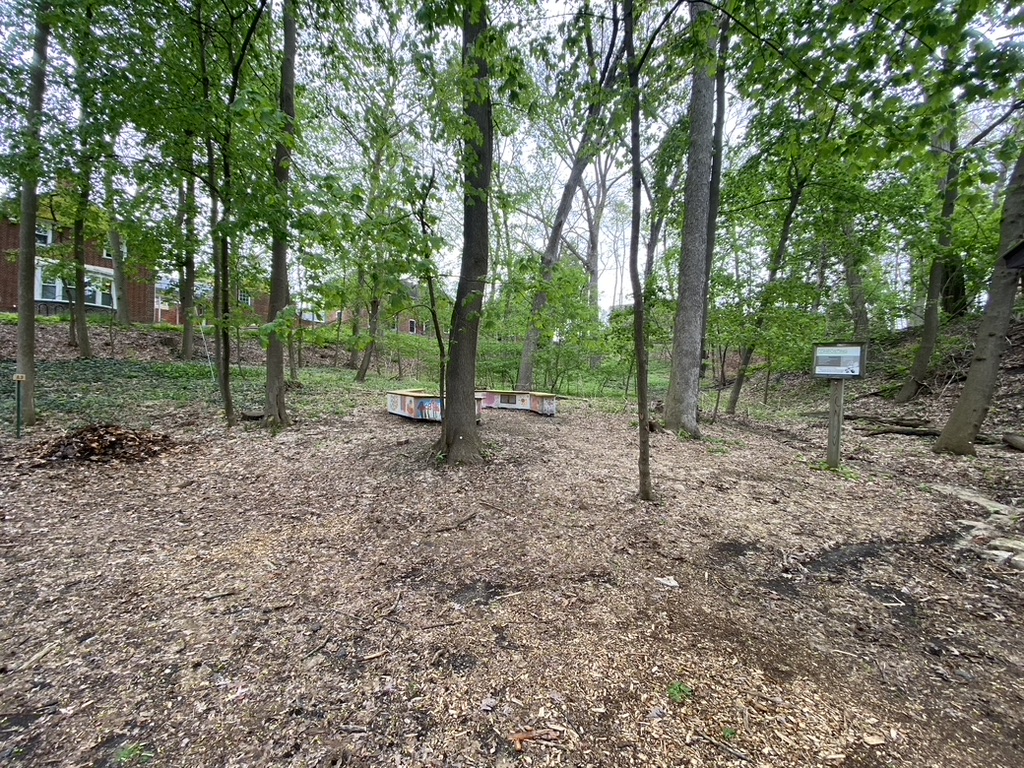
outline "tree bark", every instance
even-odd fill
[[[475,404],[475,379],[478,333],[489,260],[489,201],[493,153],[493,127],[488,62],[479,48],[489,28],[487,1],[471,2],[467,0],[464,5],[462,50],[463,66],[474,77],[464,97],[464,112],[470,127],[464,146],[464,242],[460,275],[452,319],[442,433],[434,452],[445,455],[448,465],[482,462],[482,447],[477,430]]]
[[[648,370],[645,311],[645,295],[640,276],[639,265],[642,172],[641,163],[639,67],[635,50],[634,32],[635,22],[633,0],[624,0],[624,30],[629,84],[631,185],[631,222],[629,252],[629,269],[633,293],[634,325],[634,348],[637,370],[637,403],[639,451],[638,462],[639,496],[641,500],[653,500],[653,491],[650,463],[650,419],[648,397]]]
[[[906,403],[913,399],[923,386],[931,367],[931,361],[937,342],[940,324],[940,308],[944,271],[942,259],[936,255],[933,260],[930,268],[923,326],[921,332],[921,339],[908,379],[895,397],[896,403]]]
[[[291,0],[283,0],[283,55],[281,69],[280,109],[285,117],[285,138],[276,141],[274,164],[275,185],[283,208],[275,217],[272,231],[270,304],[268,321],[273,323],[279,320],[288,303],[289,294],[287,260],[288,256],[288,236],[290,212],[289,191],[290,166],[291,162],[290,139],[294,136],[295,100],[296,25]],[[290,420],[287,411],[283,345],[281,335],[276,329],[270,332],[266,362],[267,375],[264,409],[264,424],[272,428],[288,426]]]
[[[695,438],[701,437],[698,422],[703,321],[707,294],[707,242],[710,207],[710,181],[714,154],[715,82],[703,61],[697,61],[693,71],[689,112],[690,133],[684,194],[683,240],[678,269],[677,307],[674,324],[670,378],[665,403],[666,428],[675,433],[683,432]],[[705,21],[710,21],[711,7],[703,2],[692,5],[693,27],[698,30]],[[710,43],[709,60],[714,58],[714,39]]]
[[[770,257],[768,279],[765,286],[753,324],[755,331],[760,331],[764,323],[764,312],[767,308],[769,299],[768,290],[776,280],[784,262],[795,217],[803,192],[810,178],[810,169],[804,176],[797,175],[790,191],[790,195],[777,246]],[[742,388],[744,384],[755,347],[752,343],[740,348],[741,362],[728,399],[725,412],[730,415],[735,414]]]
[[[71,308],[74,345],[78,347],[80,359],[87,359],[91,357],[91,349],[88,331],[85,300],[86,286],[85,239],[85,216],[88,208],[89,192],[89,183],[84,179],[79,190],[76,214],[73,226],[73,238],[72,247],[75,272],[75,297]]]
[[[182,316],[182,334],[181,359],[187,362],[192,360],[194,353],[195,297],[195,260],[197,239],[195,220],[196,204],[194,175],[190,173],[186,176],[184,207],[184,230],[185,240],[183,254],[179,267],[179,310]]]
[[[33,49],[29,80],[29,101],[21,177],[18,301],[18,320],[16,372],[25,377],[22,386],[22,421],[27,426],[33,426],[36,421],[35,394],[35,299],[36,253],[35,227],[38,210],[37,188],[40,171],[40,140],[50,26],[48,18],[50,7],[49,2],[41,2],[36,10]]]
[[[377,344],[377,339],[379,327],[379,318],[381,310],[381,299],[375,295],[371,300],[369,307],[369,320],[368,331],[370,338],[370,342],[363,352],[362,359],[354,380],[356,382],[361,382],[365,381],[375,348]]]
[[[541,284],[534,296],[531,308],[531,318],[520,362],[517,389],[524,391],[532,390],[534,385],[534,370],[536,354],[539,348],[540,336],[539,320],[548,302],[547,286],[552,283],[554,268],[557,263],[562,232],[571,210],[574,197],[590,158],[583,150],[589,149],[589,136],[584,136],[574,158],[569,178],[566,182],[542,258],[541,267]]]
[[[978,330],[973,359],[961,394],[948,421],[932,449],[936,452],[947,452],[964,455],[975,455],[975,442],[987,415],[995,389],[1002,355],[1007,345],[1006,337],[1013,312],[1013,304],[1021,274],[1009,268],[1003,255],[1024,239],[1024,152],[1016,162],[1005,197],[1000,237],[999,256],[991,279],[985,312]]]
[[[130,323],[130,306],[128,298],[128,285],[125,261],[122,251],[123,243],[119,228],[112,167],[114,152],[114,139],[110,137],[107,141],[107,161],[104,173],[104,201],[110,228],[107,235],[108,247],[111,257],[113,269],[113,290],[115,298],[114,320],[124,326]]]
[[[707,332],[711,278],[714,262],[714,254],[718,217],[721,200],[721,188],[724,153],[724,138],[725,116],[727,106],[726,81],[726,69],[730,40],[730,18],[724,15],[719,39],[718,58],[715,83],[715,116],[712,165],[710,185],[709,209],[706,246],[707,250],[705,272],[706,297],[702,307],[701,340],[701,367],[703,375],[704,362],[710,358],[707,349]]]
[[[866,342],[870,340],[870,318],[867,305],[867,298],[862,271],[864,264],[863,254],[855,243],[855,236],[852,225],[848,224],[844,227],[846,239],[848,244],[843,253],[843,265],[850,309],[853,321],[854,340]]]

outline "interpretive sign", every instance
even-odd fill
[[[864,376],[865,348],[864,343],[850,343],[839,342],[814,346],[814,376],[822,378],[837,379],[845,379],[860,378]]]

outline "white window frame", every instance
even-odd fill
[[[102,258],[106,260],[112,261],[113,257],[109,248],[109,241],[104,246],[102,252]],[[127,249],[127,244],[125,240],[121,238],[120,249],[122,261],[126,259],[128,254]]]
[[[112,310],[116,310],[118,303],[118,298],[113,280],[114,274],[112,269],[90,266],[86,266],[86,272],[87,286],[85,304],[88,306]],[[44,298],[42,289],[44,284],[43,279],[45,269],[56,266],[56,263],[51,261],[41,261],[37,264],[35,286],[35,301],[40,302],[70,303],[74,286],[65,284],[63,280],[59,278],[49,285],[55,285],[54,298]],[[96,290],[99,282],[109,283],[111,301],[109,305],[102,302],[104,292]]]
[[[418,325],[416,319],[408,319],[408,332],[411,334],[416,334],[418,331]]]
[[[254,306],[254,298],[243,290],[238,288],[236,295],[237,305],[244,305],[250,307],[250,308]]]
[[[42,220],[37,220],[35,227],[35,237],[37,246],[47,247],[53,245],[55,236],[55,230],[53,222]]]

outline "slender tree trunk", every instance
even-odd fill
[[[114,139],[110,137],[107,141],[107,161],[104,173],[104,202],[109,222],[107,238],[113,269],[113,288],[115,299],[114,320],[123,325],[130,324],[130,306],[128,298],[128,285],[122,240],[119,225],[113,175]]]
[[[898,403],[906,403],[913,399],[923,386],[931,367],[931,362],[937,342],[940,326],[940,308],[942,289],[944,282],[944,271],[942,259],[935,255],[930,268],[924,317],[921,333],[921,340],[908,378],[894,400]]]
[[[934,255],[930,269],[921,339],[907,380],[895,398],[896,403],[906,403],[913,399],[924,385],[930,370],[938,338],[941,321],[940,308],[943,302],[948,278],[946,267],[951,261],[949,256],[952,242],[953,222],[958,194],[959,162],[955,155],[957,140],[954,122],[951,136],[946,143],[950,156],[942,188],[943,200],[941,219],[941,228],[938,240],[938,253]]]
[[[811,171],[809,169],[806,174],[801,176],[797,173],[790,191],[790,195],[777,246],[770,257],[768,278],[753,323],[755,333],[760,332],[764,324],[764,312],[768,307],[770,286],[775,282],[785,260],[796,212],[804,190],[810,178]],[[755,349],[752,343],[740,349],[741,362],[728,399],[725,413],[734,415]],[[737,265],[737,275],[740,270]]]
[[[377,340],[379,325],[379,318],[381,310],[381,299],[375,296],[370,302],[369,311],[369,323],[368,332],[370,336],[370,343],[363,352],[362,359],[354,380],[357,382],[363,382],[367,375],[374,351],[377,345]]]
[[[707,293],[707,243],[710,209],[710,182],[713,160],[715,83],[703,62],[697,60],[693,71],[689,112],[690,133],[684,194],[684,209],[683,241],[678,273],[678,302],[674,325],[670,379],[665,404],[666,427],[673,432],[683,432],[695,438],[701,437],[698,421],[703,322]],[[703,2],[692,6],[693,26],[696,30],[711,19],[711,7]],[[709,58],[715,56],[712,40]]]
[[[856,236],[852,225],[848,223],[843,226],[847,246],[844,250],[843,257],[844,273],[853,323],[855,340],[866,342],[870,340],[870,320],[863,277],[864,257],[863,253],[856,243]]]
[[[86,297],[85,222],[84,218],[88,208],[89,190],[88,181],[80,187],[75,220],[73,224],[73,240],[72,247],[75,270],[75,296],[71,311],[74,320],[73,324],[75,341],[81,359],[91,358],[91,349],[88,331],[86,312]]]
[[[288,140],[282,139],[276,142],[274,164],[275,185],[286,209],[278,214],[272,228],[272,255],[269,322],[278,321],[288,302],[289,293],[287,264],[290,203],[288,197],[291,156]],[[289,424],[285,394],[284,354],[281,334],[275,329],[270,332],[266,362],[267,377],[264,410],[264,423],[271,427],[283,427]],[[294,100],[295,88],[296,28],[291,0],[283,0],[283,55],[281,69],[280,109],[285,117],[285,133],[288,138],[294,136],[295,106]]]
[[[714,255],[718,216],[721,200],[721,187],[724,152],[724,132],[726,107],[726,69],[730,40],[730,17],[723,16],[721,23],[715,85],[715,116],[712,165],[710,187],[708,225],[707,230],[705,276],[706,296],[702,307],[701,336],[701,347],[702,375],[705,361],[709,358],[707,339],[707,334],[711,278],[714,262]]]
[[[195,220],[196,206],[194,175],[190,173],[186,176],[184,207],[184,217],[185,239],[183,255],[179,268],[179,310],[182,316],[182,334],[181,359],[187,362],[192,360],[194,353],[195,297],[195,261],[197,237]]]
[[[476,3],[466,2],[463,11],[463,37],[462,44],[463,66],[474,77],[464,96],[464,113],[473,130],[464,140],[464,243],[461,267],[451,327],[442,435],[435,448],[436,453],[445,455],[448,465],[482,462],[482,447],[477,430],[475,404],[475,381],[478,334],[489,261],[489,206],[493,153],[493,126],[488,61],[479,48],[487,34],[489,21],[486,0]]]
[[[645,295],[640,276],[639,265],[642,172],[641,165],[639,65],[636,56],[634,38],[634,0],[624,0],[624,29],[629,85],[631,182],[631,220],[629,254],[629,268],[634,300],[634,346],[637,370],[637,400],[639,451],[638,461],[639,493],[640,500],[653,500],[653,495],[650,462],[650,419],[648,399],[648,369],[645,314]]]
[[[554,268],[557,263],[561,238],[565,223],[571,211],[572,202],[585,170],[590,160],[589,154],[584,154],[583,149],[589,149],[589,141],[582,141],[575,156],[569,178],[564,186],[563,191],[541,263],[541,284],[534,296],[531,308],[531,318],[520,362],[517,390],[526,391],[532,390],[534,385],[534,374],[535,358],[540,344],[540,319],[548,303],[548,295],[547,288],[553,281]]]
[[[1006,337],[1013,312],[1014,299],[1021,273],[1010,269],[1003,255],[1024,239],[1024,152],[1016,162],[1005,197],[1000,238],[999,254],[990,284],[985,313],[978,330],[973,360],[960,397],[940,436],[933,447],[934,451],[970,455],[975,455],[975,441],[985,421],[996,385],[1001,359],[1007,344]]]
[[[357,304],[353,309],[352,317],[350,322],[351,338],[351,345],[349,351],[349,355],[348,368],[357,370],[359,357],[360,313],[361,310]]]
[[[572,203],[586,168],[591,161],[605,100],[604,93],[591,98],[579,143],[574,154],[569,176],[563,190],[542,258],[541,271],[541,284],[534,297],[531,309],[531,318],[520,362],[517,389],[527,391],[533,388],[535,357],[539,347],[540,338],[539,321],[548,301],[547,287],[552,283],[554,267],[557,262],[562,233],[572,207]],[[617,18],[613,22],[607,58],[603,70],[599,74],[593,58],[593,47],[589,26],[586,31],[590,60],[592,86],[605,92],[617,78],[617,63],[620,59],[612,54],[616,44]]]
[[[22,386],[22,415],[25,426],[33,426],[36,421],[35,396],[35,299],[36,253],[35,227],[38,210],[37,188],[40,171],[40,141],[50,27],[48,18],[51,4],[42,1],[36,9],[33,51],[29,80],[29,100],[21,176],[21,197],[18,284],[18,322],[16,372],[25,377]]]

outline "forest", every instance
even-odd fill
[[[11,0],[0,5],[0,224],[19,227],[17,247],[2,253],[18,283],[0,287],[17,314],[0,315],[0,409],[18,425],[0,435],[0,586],[0,765],[511,765],[1017,766],[1024,757],[1020,648],[1024,418],[1020,397],[1024,247],[1024,9],[995,0],[720,0]],[[827,382],[811,379],[815,344],[864,344],[868,377],[851,383],[841,466],[825,464]],[[558,416],[475,411],[479,389],[557,394]],[[443,399],[439,427],[386,415],[383,393],[417,387]],[[155,285],[156,324],[132,324],[127,297],[133,284]],[[67,302],[57,318],[36,316],[45,286]],[[96,248],[111,280],[96,284]]]
[[[560,389],[581,369],[604,381],[635,379],[638,410],[648,413],[651,352],[669,362],[663,422],[672,431],[699,437],[700,386],[707,372],[729,387],[724,410],[732,414],[751,370],[807,371],[810,345],[839,338],[860,341],[920,326],[919,348],[896,401],[912,400],[930,371],[944,323],[984,310],[970,383],[935,447],[969,454],[989,404],[1019,280],[1007,260],[1022,235],[1019,12],[998,3],[784,3],[774,7],[688,3],[454,3],[197,3],[26,2],[7,4],[5,20],[3,166],[12,218],[36,219],[41,207],[77,235],[57,256],[67,282],[87,291],[82,243],[90,236],[109,243],[116,287],[141,269],[159,273],[183,312],[182,357],[192,359],[196,317],[212,324],[224,416],[234,422],[230,359],[232,326],[261,324],[267,345],[266,424],[287,425],[285,350],[302,318],[336,321],[364,372],[377,343],[402,306],[426,310],[421,325],[436,336],[447,417],[438,452],[454,463],[479,461],[480,444],[471,415],[479,348],[500,348],[502,358],[519,357],[507,374],[507,387]],[[30,229],[21,228],[18,373],[26,376],[26,423],[34,422],[31,300],[37,256]],[[650,495],[647,419],[639,419],[641,494]],[[269,297],[269,318],[254,318],[240,299],[257,294]],[[85,329],[84,299],[72,303],[72,325]],[[88,333],[71,331],[83,357],[89,357]]]

